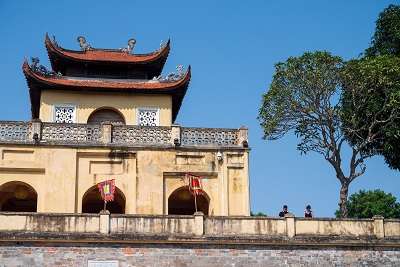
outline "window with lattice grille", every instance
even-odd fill
[[[54,106],[54,122],[59,123],[75,123],[76,121],[76,107],[71,105],[58,105]]]
[[[138,123],[137,124],[141,126],[159,126],[159,109],[157,108],[139,108],[138,110],[137,121]]]

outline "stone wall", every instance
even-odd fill
[[[99,215],[95,214],[51,214],[47,213],[43,214],[37,213],[24,213],[4,212],[0,214],[0,231],[7,231],[40,232],[50,232],[67,233],[71,232],[76,233],[90,233],[99,232],[99,228],[100,224]]]
[[[221,216],[209,217],[198,214],[190,216],[164,215],[124,215],[90,214],[29,213],[0,212],[0,232],[30,232],[37,233],[46,232],[69,233],[101,233],[111,235],[115,234],[166,235],[175,235],[215,237],[227,237],[231,236],[240,237],[281,237],[293,238],[298,236],[313,237],[347,237],[351,238],[366,237],[381,239],[400,239],[400,220],[392,219],[385,220],[382,216],[371,219],[351,219],[317,218],[308,219],[289,216],[283,218],[242,216],[228,217]]]
[[[400,220],[386,220],[381,217],[363,220],[318,218],[308,219],[291,217],[281,218],[255,217],[205,217],[200,214],[189,216],[144,215],[69,214],[26,213],[0,213],[0,267],[23,266],[86,266],[90,267],[161,266],[261,266],[400,266]]]
[[[89,261],[114,261],[118,265],[103,265],[101,266],[136,267],[166,266],[183,267],[200,267],[249,266],[253,267],[276,266],[400,266],[400,251],[393,250],[315,249],[301,249],[297,248],[273,249],[267,247],[249,246],[244,247],[208,246],[160,245],[133,245],[123,246],[101,245],[57,246],[51,245],[33,246],[22,245],[18,246],[0,246],[0,267],[29,266],[35,267],[50,266],[87,267]]]

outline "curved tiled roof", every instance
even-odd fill
[[[185,74],[179,79],[171,81],[138,80],[130,79],[113,79],[91,78],[73,77],[53,75],[47,75],[33,70],[29,65],[27,61],[25,61],[22,66],[24,74],[27,80],[30,91],[31,102],[32,106],[32,117],[36,119],[39,115],[40,95],[42,90],[60,90],[81,91],[134,93],[139,94],[165,94],[172,95],[173,99],[173,120],[175,120],[188,86],[191,76],[191,68],[189,66]]]
[[[46,48],[49,53],[53,53],[58,55],[62,57],[68,58],[73,60],[86,61],[99,61],[112,62],[141,63],[143,64],[155,61],[160,58],[167,57],[170,49],[170,40],[162,47],[158,50],[154,52],[146,54],[134,54],[128,53],[118,49],[98,49],[94,48],[90,50],[84,51],[69,50],[61,47],[56,44],[49,38],[48,34],[46,34],[45,41]]]
[[[155,76],[160,74],[169,54],[170,48],[170,40],[158,50],[147,54],[132,54],[128,52],[125,52],[120,49],[102,49],[94,48],[84,51],[80,51],[65,49],[59,46],[56,42],[51,40],[47,33],[45,39],[45,44],[52,67],[56,71],[60,71],[63,64],[74,63],[89,63],[97,65],[105,63],[122,66],[148,66],[156,69]]]

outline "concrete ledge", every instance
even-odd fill
[[[121,243],[166,243],[231,244],[253,244],[281,246],[368,246],[387,246],[395,248],[400,247],[400,220],[386,220],[381,217],[360,220],[324,218],[310,219],[298,218],[291,216],[284,218],[256,217],[237,216],[233,217],[206,217],[201,214],[197,214],[190,216],[166,215],[120,215],[96,214],[45,213],[0,212],[0,242],[73,242],[100,243],[104,242]]]
[[[209,236],[197,237],[190,235],[162,235],[112,234],[108,235],[98,234],[72,233],[74,234],[47,232],[38,233],[30,232],[0,232],[0,246],[12,245],[16,243],[25,245],[42,243],[49,244],[71,245],[86,244],[110,245],[139,244],[158,244],[188,246],[205,245],[229,247],[248,246],[248,245],[273,248],[307,248],[312,249],[341,248],[346,249],[350,248],[357,249],[379,249],[400,250],[400,239],[390,239],[384,240],[366,237],[358,238],[345,238],[337,236],[322,236],[318,237],[302,236],[293,238],[270,236],[249,236],[233,237]]]

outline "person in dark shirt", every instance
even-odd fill
[[[312,218],[313,216],[312,212],[311,207],[310,205],[307,205],[305,210],[304,217],[308,218]]]
[[[279,211],[279,217],[285,217],[285,216],[288,212],[288,207],[289,206],[285,205],[284,204],[283,209],[280,213]]]

